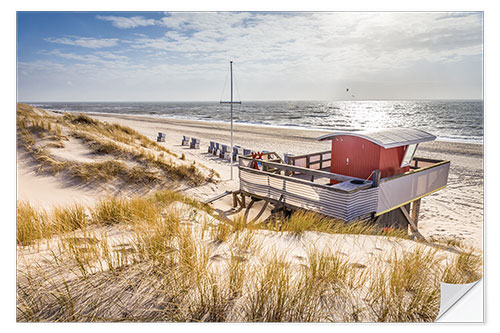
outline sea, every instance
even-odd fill
[[[397,127],[417,128],[435,134],[441,141],[455,141],[482,144],[483,140],[484,109],[482,100],[457,100],[397,101],[267,101],[245,102],[233,105],[233,121],[237,123],[307,129],[352,131]],[[120,114],[182,119],[226,122],[230,121],[230,105],[214,102],[66,102],[27,102],[32,106],[49,110],[70,112]]]

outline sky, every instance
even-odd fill
[[[235,99],[251,101],[264,100],[345,100],[426,99],[483,99],[483,14],[479,12],[179,12],[17,12],[17,96],[19,101],[33,102],[78,101],[214,101],[229,99],[229,60],[234,61]]]

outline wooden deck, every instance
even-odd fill
[[[330,151],[298,156],[286,157],[289,163],[303,164],[303,166],[286,164],[274,153],[266,153],[260,161],[248,156],[239,156],[240,193],[247,196],[265,200],[294,210],[299,209],[311,210],[322,214],[348,221],[369,215],[374,217],[382,215],[399,208],[401,214],[408,213],[409,204],[446,186],[450,162],[420,158],[414,158],[409,171],[403,174],[380,179],[380,172],[375,172],[371,180],[364,181],[357,178],[329,172],[331,156]],[[337,184],[330,184],[330,180],[335,180]],[[255,169],[257,162],[259,169]]]

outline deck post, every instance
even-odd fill
[[[241,193],[241,206],[242,208],[246,208],[246,197],[244,193]]]
[[[404,206],[400,207],[399,208],[410,226],[410,230],[411,229],[413,234],[419,238],[424,241],[426,241],[425,237],[422,235],[420,233],[417,227],[409,215],[406,209],[405,209]]]
[[[415,200],[412,205],[412,217],[411,215],[414,224],[415,224],[416,227],[418,227],[419,211],[420,209],[421,199],[417,199],[419,200]]]
[[[237,192],[233,192],[232,194],[233,200],[233,208],[237,207],[238,203],[238,201]]]
[[[373,171],[372,182],[372,187],[378,187],[380,182],[381,175],[381,171],[377,169]]]

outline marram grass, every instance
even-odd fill
[[[298,210],[287,218],[283,218],[279,221],[274,221],[258,225],[259,227],[271,230],[289,233],[297,237],[301,237],[306,231],[311,231],[340,234],[356,234],[375,235],[396,237],[403,238],[409,238],[408,231],[396,228],[392,229],[382,228],[367,221],[354,221],[346,222],[341,220],[328,217],[310,211]]]
[[[81,207],[62,208],[53,212],[44,212],[22,203],[18,203],[18,234],[17,321],[79,322],[96,321],[150,321],[323,322],[356,322],[360,321],[411,322],[433,321],[439,310],[439,282],[466,283],[480,278],[482,259],[477,254],[465,253],[445,258],[439,251],[420,244],[406,251],[396,251],[387,257],[373,258],[373,264],[363,268],[347,255],[330,248],[319,250],[312,245],[300,262],[283,253],[265,250],[261,230],[252,226],[248,228],[238,221],[232,225],[205,220],[188,222],[186,210],[210,210],[202,204],[171,191],[163,191],[146,197],[127,200],[109,199],[83,212]],[[49,257],[36,263],[24,261],[22,247],[51,237]],[[94,224],[105,228],[124,228],[132,235],[118,243],[106,234],[92,232]],[[181,201],[184,209],[174,203]],[[223,255],[220,249],[229,249]]]
[[[63,117],[49,116],[46,112],[18,102],[17,109],[17,125],[20,144],[34,159],[39,164],[38,172],[49,172],[55,175],[62,172],[84,183],[110,183],[118,181],[128,186],[140,186],[144,188],[151,188],[157,186],[168,186],[172,187],[179,183],[185,182],[191,185],[198,185],[216,180],[219,175],[213,170],[200,165],[180,163],[182,159],[163,146],[132,129],[128,127],[99,121],[83,114],[72,114],[66,113]],[[64,142],[70,140],[65,134],[86,144],[93,153],[102,157],[113,157],[109,160],[92,162],[83,162],[58,159],[51,154],[50,149],[58,149],[66,147]],[[199,167],[208,169],[208,176],[202,173]],[[133,167],[127,164],[136,164]]]

